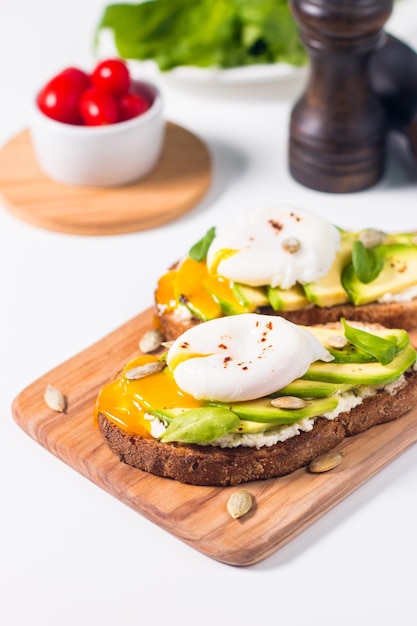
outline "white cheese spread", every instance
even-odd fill
[[[412,286],[397,293],[393,293],[389,292],[385,294],[380,299],[379,297],[378,302],[383,304],[387,304],[395,302],[409,302],[416,298],[417,298],[417,285]]]

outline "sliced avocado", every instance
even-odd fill
[[[416,361],[416,351],[410,344],[387,365],[383,366],[379,362],[365,363],[340,363],[336,365],[331,362],[327,363],[319,361],[315,361],[303,376],[302,378],[306,380],[310,380],[339,383],[354,383],[358,385],[373,385],[386,384],[398,379],[400,375],[406,371]]]
[[[354,269],[353,264],[349,264],[344,270],[342,276],[342,283],[351,301],[356,305],[361,305],[376,301],[387,293],[397,293],[413,285],[417,285],[417,246],[398,243],[397,244],[377,246],[375,249],[384,261],[382,269],[377,277],[369,283],[362,283],[358,278]]]
[[[306,307],[309,303],[305,295],[302,287],[298,283],[292,287],[287,289],[282,289],[279,287],[275,287],[267,286],[267,296],[270,306],[276,311],[287,311],[298,310]]]
[[[298,409],[283,409],[272,406],[270,398],[261,398],[256,400],[232,403],[225,403],[213,401],[209,404],[215,406],[229,409],[243,420],[247,419],[254,422],[261,422],[278,424],[288,424],[293,423],[307,417],[313,417],[333,410],[338,405],[339,399],[335,395],[325,398],[319,398],[308,401],[305,407]]]
[[[410,342],[410,338],[408,334],[405,330],[399,329],[382,329],[378,334],[382,337],[387,338],[385,339],[395,338],[396,342],[396,349],[398,353],[403,350],[408,346]],[[376,334],[374,330],[372,332]]]
[[[230,430],[230,434],[258,434],[284,426],[294,422],[294,419],[289,422],[277,421],[270,421],[266,422],[260,421],[253,421],[249,419],[240,419],[239,424]],[[153,409],[148,411],[157,417],[162,421],[169,424],[175,418],[182,415],[190,410],[190,408],[174,408],[170,409]],[[326,383],[315,383],[315,385],[326,385]],[[336,385],[327,384],[331,387],[338,387]],[[349,385],[342,385],[339,387],[349,387]],[[299,381],[304,383],[308,383],[308,381]],[[224,406],[228,408],[226,404]],[[296,418],[295,421],[299,421]]]
[[[376,360],[371,354],[349,342],[342,348],[334,348],[329,345],[329,340],[331,343],[331,338],[335,336],[340,336],[344,337],[345,333],[342,325],[340,328],[334,329],[327,327],[303,327],[315,336],[332,355],[334,359],[333,363],[360,363],[371,362]],[[402,351],[409,343],[409,337],[407,332],[401,329],[372,329],[371,334],[387,339],[395,338],[396,342],[396,353]]]
[[[411,245],[416,245],[417,241],[416,237],[416,233],[387,233],[383,241],[384,245],[389,245],[395,243],[399,243]]]
[[[312,334],[327,348],[327,342],[330,337],[336,335],[344,336],[344,329],[342,324],[338,324],[336,328],[332,328],[328,326],[303,326],[301,327]],[[372,328],[369,332],[375,335],[385,338],[395,337],[397,341],[397,346],[399,350],[403,350],[409,343],[409,335],[405,330],[401,329],[377,328]],[[358,323],[358,328],[362,328],[362,324]]]
[[[268,306],[269,303],[267,295],[264,287],[256,287],[245,285],[241,283],[233,283],[233,289],[235,293],[238,300],[244,304],[249,307],[253,307],[253,311],[261,307]]]
[[[229,434],[260,434],[277,428],[282,427],[288,426],[288,424],[277,424],[273,422],[268,423],[264,422],[258,422],[247,420],[240,420],[239,425],[232,430]]]
[[[303,398],[323,398],[342,393],[350,389],[355,385],[344,383],[332,383],[320,381],[297,379],[288,385],[271,395],[271,397],[286,396],[288,395]]]
[[[357,233],[345,231],[341,231],[341,247],[337,252],[333,263],[328,273],[320,279],[311,282],[304,285],[304,291],[308,301],[320,307],[327,307],[345,303],[349,301],[348,295],[342,284],[341,276],[345,267],[350,263],[353,243],[358,237]]]

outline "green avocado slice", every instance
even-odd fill
[[[266,291],[270,306],[276,311],[289,311],[302,309],[306,307],[309,303],[306,297],[303,289],[300,284],[295,284],[294,286],[287,289],[283,289],[279,287],[275,287],[267,286]]]
[[[339,401],[338,396],[334,395],[326,398],[320,398],[309,400],[304,408],[296,409],[283,409],[272,406],[270,398],[261,398],[256,400],[232,403],[210,402],[211,405],[223,408],[228,409],[244,420],[246,419],[255,422],[272,423],[277,425],[282,424],[290,424],[298,421],[304,418],[314,417],[333,410],[337,407]]]
[[[312,380],[296,379],[283,388],[273,393],[270,397],[288,396],[295,396],[301,398],[323,398],[342,393],[350,389],[354,386],[353,384],[339,383],[334,383]]]
[[[373,355],[359,347],[354,345],[349,341],[343,348],[333,348],[329,345],[333,336],[346,336],[345,328],[342,324],[339,328],[317,327],[310,327],[304,326],[305,329],[316,337],[331,354],[334,358],[333,363],[362,363],[375,361],[376,359]],[[374,328],[367,332],[372,336],[388,340],[395,346],[395,353],[401,352],[409,343],[409,337],[407,332],[401,329]],[[359,327],[358,332],[361,332]]]
[[[250,286],[235,282],[233,285],[233,290],[235,293],[238,300],[248,307],[251,307],[252,310],[262,307],[267,306],[269,302],[266,294],[265,287],[256,287]]]
[[[348,295],[342,284],[341,278],[344,268],[351,262],[353,242],[357,240],[359,233],[346,231],[341,231],[341,247],[337,252],[333,263],[328,273],[320,279],[303,285],[304,291],[308,301],[320,307],[327,307],[345,303],[349,300]]]
[[[397,293],[413,285],[417,285],[417,245],[397,244],[376,246],[375,250],[383,261],[383,266],[377,277],[373,280],[367,283],[361,282],[355,272],[353,264],[349,264],[343,272],[342,277],[343,286],[347,292],[351,301],[357,306],[374,302],[388,293]]]
[[[340,363],[335,366],[332,362],[327,363],[319,361],[315,361],[303,376],[302,379],[338,383],[354,383],[358,385],[372,385],[387,384],[399,378],[407,369],[413,365],[416,359],[416,351],[410,344],[387,365],[382,365],[378,362],[366,363]]]

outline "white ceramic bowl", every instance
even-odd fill
[[[34,103],[30,128],[34,150],[41,168],[48,177],[60,183],[79,186],[117,186],[130,184],[146,176],[156,165],[160,156],[164,139],[163,99],[159,89],[151,83],[140,81],[134,81],[136,90],[149,94],[152,100],[152,105],[144,114],[126,121],[102,126],[79,126],[58,122],[44,115]]]

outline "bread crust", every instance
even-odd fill
[[[349,303],[327,307],[314,306],[294,311],[275,311],[269,307],[261,307],[256,313],[281,316],[294,323],[308,326],[339,321],[343,317],[351,321],[359,321],[367,324],[378,323],[389,328],[402,328],[406,330],[411,330],[417,327],[417,298],[409,302],[400,303],[396,302],[384,304],[380,303],[374,303],[358,306]],[[157,309],[161,330],[167,340],[174,340],[187,329],[202,322],[195,317],[185,318],[177,314],[176,311],[170,311],[162,312]]]
[[[319,416],[311,431],[301,433],[285,441],[258,449],[245,447],[224,448],[177,443],[162,443],[154,439],[145,439],[122,430],[102,414],[97,418],[100,431],[110,449],[122,462],[139,469],[156,475],[195,485],[220,486],[238,485],[245,482],[282,476],[290,473],[308,464],[313,458],[334,448],[347,437],[358,434],[374,426],[397,419],[417,404],[417,374],[414,370],[405,374],[406,383],[395,392],[395,396],[385,391],[379,391],[376,395],[365,398],[362,403],[347,413],[342,413],[333,421]]]

